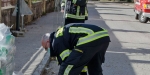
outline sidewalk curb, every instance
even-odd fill
[[[40,63],[35,70],[32,75],[42,75],[44,71],[46,66],[49,64],[50,58],[50,54],[47,52],[46,52],[44,57]]]

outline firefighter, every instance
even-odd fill
[[[85,21],[86,20],[87,20],[88,13],[87,12],[87,0],[62,0],[61,7],[61,12],[64,12],[65,10],[65,25],[69,24],[70,23],[84,23]],[[66,7],[65,5],[66,2]]]
[[[85,20],[88,20],[88,11],[86,7],[85,14]]]
[[[85,20],[88,20],[88,10],[87,5],[86,3],[85,14]],[[87,0],[87,2],[88,2],[88,1]]]
[[[42,46],[47,50],[49,50],[50,48],[51,56],[57,56],[58,61],[61,62],[61,63],[58,75],[79,75],[80,73],[83,69],[86,64],[87,66],[89,75],[103,75],[102,70],[101,64],[104,63],[105,59],[105,54],[107,49],[109,45],[110,39],[107,30],[103,28],[99,27],[95,25],[80,23],[72,23],[58,29],[57,31],[51,34],[50,39],[48,35],[46,39],[44,35],[42,41]]]
[[[65,17],[65,25],[69,24],[70,23],[84,23],[86,19],[87,21],[88,19],[88,13],[87,4],[88,0],[82,0],[81,2],[77,0],[75,1],[77,2],[73,2],[76,0],[62,0],[61,8],[61,12],[64,12],[65,7],[65,3],[68,3],[66,4],[66,8],[65,12],[66,10]],[[87,75],[87,69],[86,71],[87,67],[86,65],[83,70],[82,70],[80,75]],[[65,2],[66,1],[68,2]]]

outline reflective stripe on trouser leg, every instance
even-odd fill
[[[69,75],[70,70],[72,69],[73,65],[68,65],[64,72],[64,75]]]
[[[60,68],[59,73],[58,75],[68,75],[66,74],[71,75],[79,75],[86,64],[85,65],[77,66],[79,64],[77,63],[81,61],[80,58],[82,57],[83,53],[75,49],[76,50],[72,50],[72,51],[65,61],[61,64]],[[68,65],[72,65],[73,66],[68,66]]]
[[[91,61],[91,60],[98,52],[99,51],[103,50],[100,48],[104,47],[104,45],[100,43],[98,43],[98,46],[86,47],[88,46],[79,46],[75,48],[79,49],[83,51],[83,53],[73,50],[72,51],[66,60],[62,63],[60,67],[59,74],[57,75],[64,75],[65,73],[69,75],[79,75],[86,64],[87,65],[89,69],[89,61]],[[99,69],[99,68],[95,63],[96,67],[97,68],[92,68],[92,67],[91,65],[91,69]],[[89,74],[92,75],[99,75],[99,72],[97,72],[93,74]],[[72,66],[67,66],[69,65],[74,65]],[[94,58],[97,59],[97,58],[98,57]],[[92,72],[94,72],[93,70]]]
[[[81,72],[87,72],[87,66],[85,66],[82,70]]]

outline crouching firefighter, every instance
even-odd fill
[[[72,23],[60,28],[56,31],[57,32],[51,33],[50,37],[45,34],[42,39],[42,45],[45,49],[46,50],[50,49],[51,55],[52,56],[57,56],[58,61],[61,62],[61,63],[58,75],[79,75],[85,66],[87,66],[89,75],[103,75],[102,70],[101,64],[104,63],[105,59],[105,54],[107,49],[109,45],[110,39],[107,30],[103,28],[99,27],[95,25],[79,23]]]

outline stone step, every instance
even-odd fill
[[[12,31],[12,34],[16,37],[24,37],[24,32],[20,31]]]

